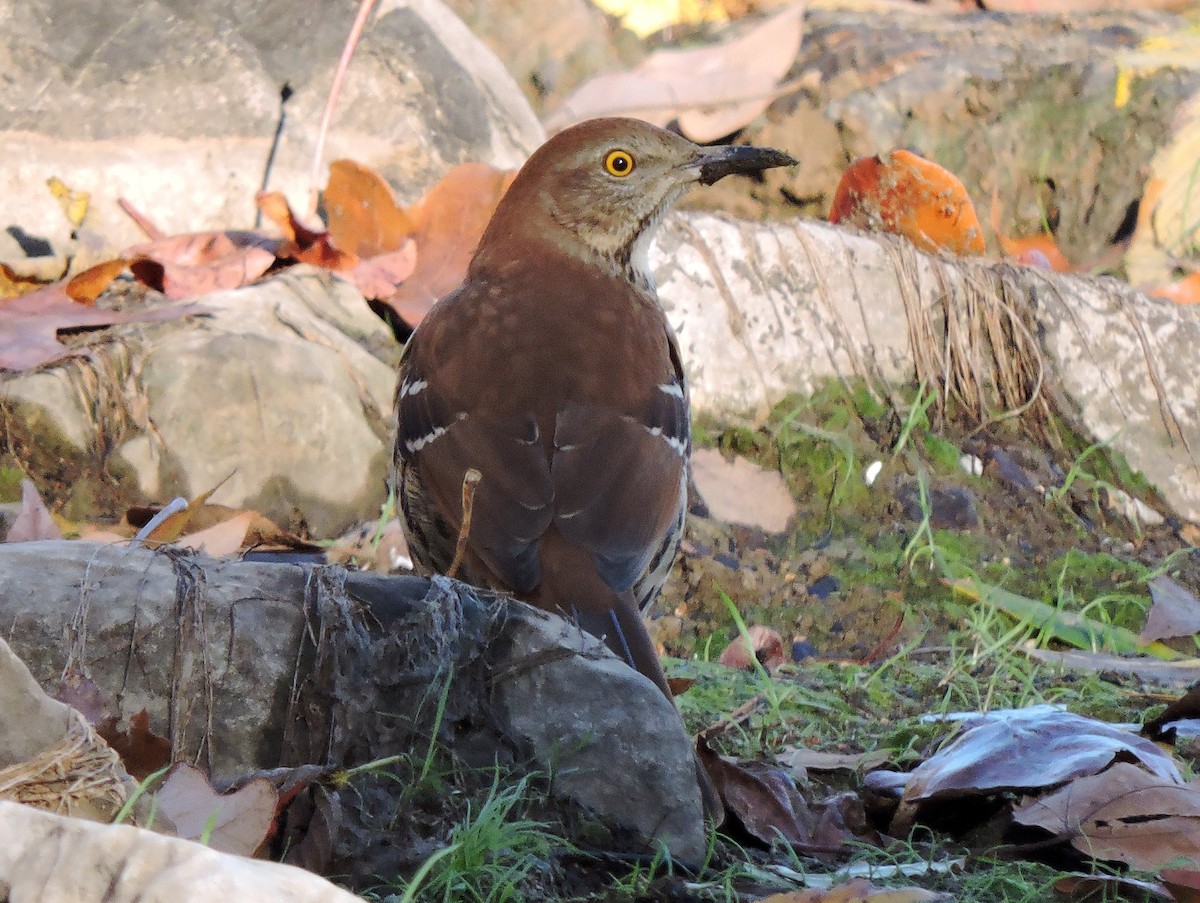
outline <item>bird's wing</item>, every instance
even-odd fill
[[[482,476],[475,493],[469,545],[500,580],[516,592],[530,592],[541,579],[536,545],[552,519],[553,488],[549,466],[533,415],[494,418],[455,409],[431,380],[432,372],[418,348],[403,360],[397,397],[397,454],[402,468],[413,468],[428,500],[435,506],[432,515],[440,519],[450,544],[435,558],[438,571],[449,566],[455,536],[462,522],[462,485],[468,468],[475,468]]]
[[[592,404],[569,404],[558,414],[552,472],[555,497],[553,522],[565,537],[594,553],[601,576],[618,594],[627,591],[663,551],[663,539],[686,503],[686,469],[690,446],[687,393],[673,338],[668,334],[674,373],[655,386],[635,415]]]

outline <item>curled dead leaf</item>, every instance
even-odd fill
[[[887,232],[904,236],[921,250],[931,253],[946,251],[957,254],[982,254],[985,249],[981,227],[971,199],[961,181],[941,166],[906,150],[894,150],[887,154],[857,159],[844,173],[835,193],[829,216],[830,222],[851,224],[867,230]]]

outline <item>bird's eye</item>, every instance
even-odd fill
[[[610,174],[617,177],[624,177],[630,174],[634,168],[634,160],[631,154],[623,150],[612,150],[606,156],[604,162],[605,169]]]

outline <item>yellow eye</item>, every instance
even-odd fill
[[[624,177],[630,174],[634,168],[634,159],[628,152],[621,150],[612,150],[606,156],[604,162],[605,169],[610,174],[617,177]]]

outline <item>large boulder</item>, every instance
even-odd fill
[[[309,172],[332,74],[353,19],[353,6],[310,0],[171,3],[160,0],[117,0],[97,5],[59,0],[0,5],[0,70],[5,73],[5,89],[0,95],[0,194],[5,198],[0,261],[26,251],[61,252],[68,244],[72,227],[44,186],[50,176],[93,196],[87,228],[118,247],[143,238],[116,202],[124,197],[168,233],[251,226],[255,217],[254,193],[261,187],[281,113],[281,91],[291,89],[267,187],[283,190],[300,210],[309,203]],[[408,201],[416,198],[451,165],[477,159],[505,167],[517,166],[542,138],[541,127],[498,59],[438,0],[381,2],[355,53],[333,119],[322,163],[348,156],[380,170]]]

